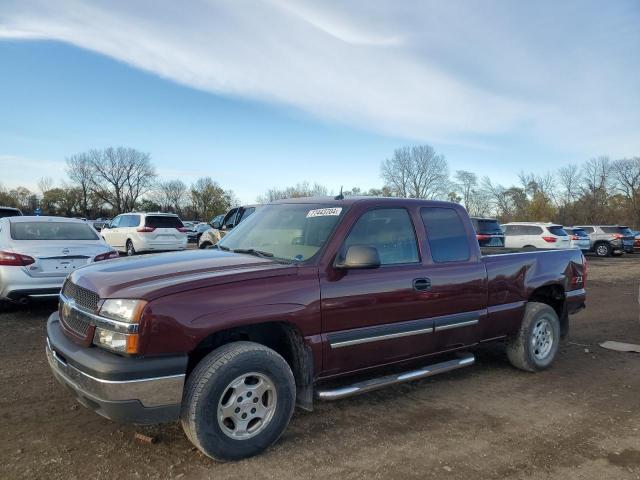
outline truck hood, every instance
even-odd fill
[[[155,254],[103,261],[76,270],[69,277],[73,283],[97,293],[102,298],[133,298],[144,299],[148,301],[177,292],[237,281],[297,274],[297,267],[292,264],[284,264],[268,259],[264,259],[249,255],[208,249],[182,252]]]

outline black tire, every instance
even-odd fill
[[[126,243],[126,255],[129,256],[134,256],[136,255],[136,251],[131,240],[129,238]]]
[[[611,256],[612,252],[612,248],[610,244],[608,243],[602,242],[597,244],[596,244],[594,248],[594,253],[599,257],[607,257]]]
[[[507,340],[506,350],[509,361],[514,367],[531,372],[540,371],[550,367],[557,355],[561,336],[560,322],[554,309],[547,304],[535,302],[529,302],[526,307],[524,317],[519,332]],[[541,348],[534,341],[537,326],[547,324],[551,336],[549,349]]]
[[[534,246],[530,245],[527,245],[523,247],[523,251],[533,251],[538,249]]]
[[[262,345],[251,342],[242,341],[230,343],[218,348],[202,359],[187,379],[182,403],[181,422],[185,433],[192,443],[206,455],[217,461],[228,461],[241,459],[258,454],[276,442],[287,427],[294,409],[296,393],[294,377],[288,364],[278,353]],[[218,406],[227,394],[231,384],[244,374],[250,375],[254,372],[264,376],[271,380],[275,390],[275,401],[273,413],[268,421],[259,431],[249,438],[239,439],[233,438],[223,430],[218,419]],[[250,401],[241,397],[246,402]]]
[[[213,245],[209,242],[206,241],[199,245],[200,250],[201,249],[206,249],[211,247]]]

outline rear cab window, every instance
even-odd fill
[[[98,240],[98,237],[93,229],[88,224],[77,222],[53,222],[43,221],[41,222],[12,222],[10,228],[10,233],[13,240]]]
[[[176,216],[160,215],[150,215],[145,217],[145,226],[152,228],[183,228],[183,224],[181,220]]]
[[[425,227],[433,261],[437,263],[464,261],[469,260],[470,256],[469,240],[462,220],[456,211],[452,208],[440,207],[425,207],[421,209],[421,216]]]

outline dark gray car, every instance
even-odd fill
[[[589,236],[591,246],[590,250],[598,256],[605,257],[612,255],[621,255],[626,252],[633,253],[634,249],[634,237],[632,232],[627,226],[617,225],[585,225],[572,227],[584,230]]]

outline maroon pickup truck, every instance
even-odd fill
[[[474,347],[484,342],[503,341],[510,363],[525,371],[538,371],[549,367],[557,355],[560,338],[568,332],[568,316],[585,307],[586,262],[578,249],[504,254],[482,256],[468,213],[457,204],[407,199],[352,198],[287,200],[264,206],[220,241],[216,248],[106,261],[79,269],[69,276],[61,292],[59,310],[48,319],[46,354],[55,377],[73,391],[79,402],[103,416],[118,421],[145,424],[180,420],[189,439],[206,455],[223,461],[254,455],[275,442],[287,427],[295,405],[311,411],[314,400],[331,400],[472,365]]]

